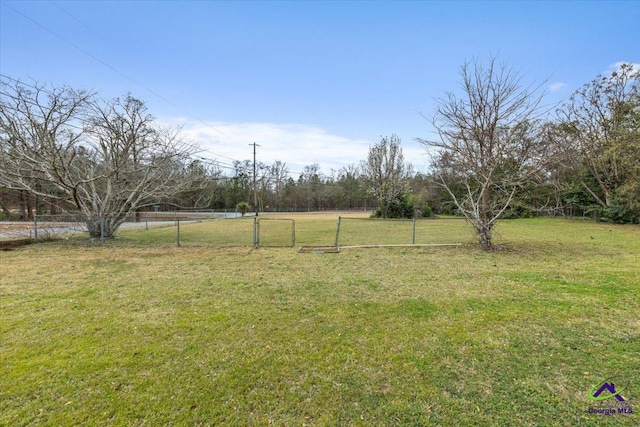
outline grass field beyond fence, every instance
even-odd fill
[[[295,231],[295,246],[308,245],[330,246],[336,244],[336,234],[339,220],[338,246],[376,245],[447,244],[472,243],[474,239],[472,231],[462,218],[421,219],[416,221],[408,220],[390,220],[370,219],[364,213],[350,214],[326,213],[324,214],[270,214],[259,217],[258,233],[260,246],[271,247],[275,246],[284,247],[292,246],[292,227]],[[181,246],[254,246],[254,216],[234,219],[195,221],[180,221],[179,240]],[[178,231],[175,223],[158,228],[145,229],[141,228],[134,229],[126,228],[118,232],[118,244],[153,246],[166,246],[177,245]]]
[[[503,221],[497,231],[503,250],[488,252],[477,249],[470,234],[461,233],[456,222],[445,222],[430,234],[465,243],[459,246],[346,249],[338,254],[300,254],[291,248],[251,248],[252,218],[184,225],[183,247],[175,247],[175,227],[122,232],[114,243],[90,246],[55,241],[0,253],[0,426],[87,425],[372,426],[640,425],[640,229],[636,226],[618,226],[588,222],[547,219]],[[329,245],[335,239],[336,215],[296,216],[297,245]],[[619,389],[629,381],[622,404],[614,398],[598,402],[589,399],[591,389],[612,376]],[[219,248],[199,243],[197,239],[237,240],[236,230],[249,241],[247,246]],[[632,408],[632,414],[596,415],[590,410],[613,407]]]

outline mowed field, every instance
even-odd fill
[[[181,247],[176,247],[176,227],[122,232],[116,241],[100,246],[67,241],[36,244],[0,254],[0,426],[52,425],[177,426],[315,426],[630,425],[640,425],[640,227],[554,219],[502,221],[497,232],[504,249],[486,253],[473,244],[469,229],[454,220],[425,223],[429,230],[417,243],[464,243],[459,246],[347,248],[336,254],[300,254],[293,248],[252,248],[252,220],[247,218],[181,225]],[[296,220],[296,245],[331,245],[335,238],[337,215],[298,215]],[[592,387],[615,375],[618,388],[631,381],[622,394],[634,413],[607,415],[589,413],[590,408],[616,406],[616,398],[598,402],[588,399]],[[342,222],[345,244],[405,243],[405,223],[399,231],[377,233],[355,220]]]

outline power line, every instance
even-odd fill
[[[38,86],[31,84],[26,83],[14,78],[1,73],[0,72],[0,77],[5,79],[10,80],[18,84],[34,90],[39,91],[51,96],[55,96],[55,94],[47,89],[43,86]],[[204,152],[236,162],[240,162],[239,160],[217,153],[211,151],[203,148],[200,152]],[[36,103],[24,98],[23,102],[32,106],[39,107],[41,106]],[[87,125],[87,121],[80,118],[75,119]],[[81,130],[84,130],[75,126],[67,123],[67,126]],[[226,163],[230,168],[234,168],[233,164]],[[20,111],[12,107],[10,108],[15,111]]]
[[[97,37],[106,43],[110,45],[112,45],[112,43],[107,40],[103,37],[97,32],[95,31],[90,27],[81,21],[67,10],[62,7],[54,1],[53,0],[49,0],[51,4],[52,4],[57,8],[69,16],[75,21]]]
[[[0,78],[4,78],[15,82],[20,85],[39,91],[51,96],[55,95],[51,92],[43,88],[24,83],[19,80],[10,77],[0,73]],[[42,108],[42,106],[37,103],[26,98],[20,99],[10,94],[3,94],[19,103],[23,103],[32,107]],[[24,115],[24,111],[13,105],[6,104],[1,107]],[[28,113],[33,116],[35,116],[40,119],[38,114],[42,114],[42,120],[46,119],[44,112],[35,112],[29,109]],[[67,122],[64,126],[84,131],[85,129],[73,124]],[[88,124],[87,121],[75,115],[73,119],[83,124]]]
[[[66,43],[103,65],[154,95],[169,104],[211,129],[233,140],[234,138],[184,109],[145,85],[130,77],[101,59],[62,36],[49,28],[33,19],[20,11],[9,5],[4,1],[0,0],[0,2],[36,25],[62,40]],[[70,13],[51,0],[52,4],[70,16],[81,25],[86,28],[97,36],[106,41],[106,40],[93,30]],[[235,162],[239,160],[208,150],[202,150],[219,157],[221,157]],[[24,84],[7,76],[3,76],[19,83]],[[33,85],[32,88],[37,89]]]
[[[204,125],[209,128],[233,140],[238,141],[231,136],[189,112],[155,91],[134,79],[130,77],[101,59],[40,23],[10,5],[3,0],[0,0],[1,3],[23,17],[76,49],[118,74],[130,81],[146,90],[150,93]],[[101,36],[66,10],[58,5],[53,0],[49,0],[52,4],[74,19],[77,22],[103,40],[110,44]],[[210,154],[230,160],[234,162],[239,162],[239,160],[208,150],[201,150]],[[5,75],[0,74],[0,76],[10,79],[21,84],[27,85],[17,80]],[[289,171],[289,174],[301,174],[303,172]],[[35,89],[38,89],[34,86],[29,86]]]
[[[28,88],[44,93],[51,96],[55,96],[55,93],[47,89],[43,86],[38,86],[31,84],[25,83],[19,80],[0,73],[0,78],[6,79]],[[213,164],[217,167],[233,171],[237,171],[237,168],[234,164],[214,159],[198,156],[191,156],[195,159]],[[26,105],[39,108],[41,107],[39,104],[27,98],[19,100]],[[23,110],[17,108],[13,105],[6,104],[1,107],[15,112],[23,114]],[[37,112],[29,111],[30,114],[40,119],[45,120],[44,111]],[[76,129],[80,131],[85,131],[85,129],[72,123],[66,122],[64,126]],[[80,117],[75,116],[73,119],[82,124],[91,125],[92,123]],[[207,150],[202,150],[199,152],[206,152],[218,156],[224,157],[235,162],[235,159]],[[15,96],[5,93],[6,96],[13,99],[18,100]]]
[[[236,159],[217,153],[216,153],[206,149],[204,149],[200,151],[206,152],[210,154],[230,160],[236,162],[236,161],[239,162],[241,161]]]
[[[234,171],[238,170],[236,168],[230,165],[227,165],[218,161],[203,157],[198,156],[197,155],[196,160],[200,161],[205,162],[214,166],[218,167],[222,169],[226,169]]]
[[[130,81],[146,90],[150,93],[199,122],[219,133],[233,140],[234,138],[222,131],[218,129],[174,103],[160,94],[141,83],[130,77],[96,56],[52,30],[11,6],[7,2],[0,0],[1,3],[31,22],[78,50],[118,74]]]

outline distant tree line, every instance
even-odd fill
[[[477,61],[464,64],[460,69],[462,93],[445,93],[430,120],[440,135],[436,140],[419,139],[433,158],[429,173],[420,173],[404,160],[400,140],[396,135],[384,136],[370,147],[367,159],[326,173],[315,162],[294,175],[283,161],[256,164],[257,207],[253,206],[253,161],[234,161],[231,168],[196,156],[197,149],[181,139],[179,130],[163,129],[147,111],[143,102],[130,96],[103,102],[93,94],[66,88],[25,85],[15,80],[2,80],[0,88],[0,208],[4,218],[32,219],[34,214],[55,214],[71,210],[83,213],[95,234],[98,221],[106,222],[113,233],[127,215],[161,205],[163,209],[235,209],[240,203],[244,210],[277,211],[369,210],[379,217],[409,217],[439,214],[463,215],[475,228],[483,247],[492,247],[491,232],[496,220],[539,215],[582,216],[618,223],[639,223],[640,212],[640,71],[632,64],[621,64],[617,70],[587,83],[556,109],[545,108],[540,88],[522,85],[522,76],[492,57],[486,64]]]

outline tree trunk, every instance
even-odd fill
[[[0,207],[3,211],[4,215],[7,220],[11,218],[11,213],[8,207],[4,197],[3,196],[7,193],[2,192],[1,194],[0,192]]]
[[[100,238],[108,239],[112,239],[115,237],[115,233],[120,225],[120,221],[115,218],[110,218],[112,217],[102,219],[98,216],[93,216],[85,219],[85,223],[90,237],[96,239]]]
[[[89,234],[90,238],[101,238],[102,236],[100,219],[92,217],[93,218],[89,218],[85,221]]]
[[[24,190],[20,190],[19,205],[20,219],[25,220],[32,219],[31,207],[29,201],[29,196],[28,192]]]
[[[477,230],[479,237],[479,242],[483,249],[488,250],[493,249],[492,238],[492,227],[489,225],[480,225]]]

